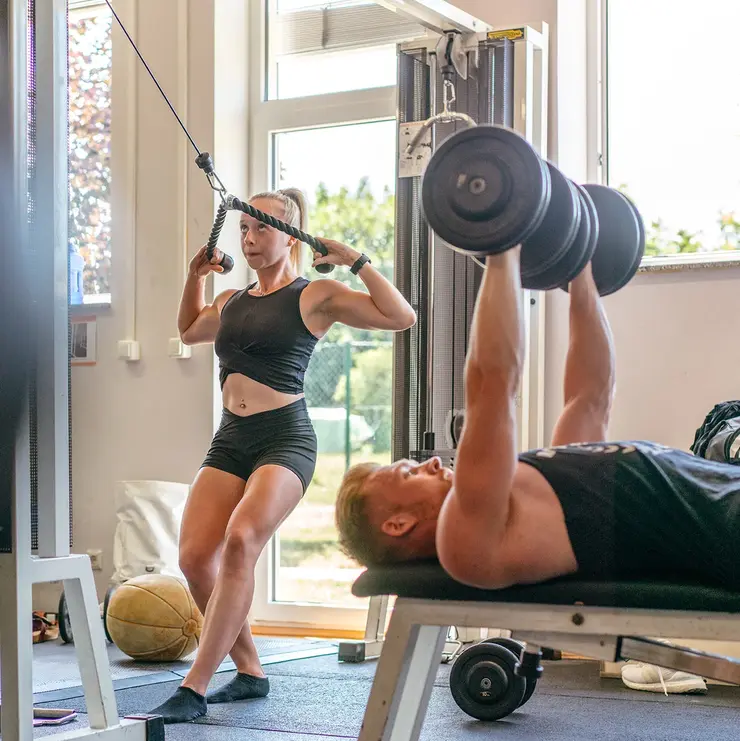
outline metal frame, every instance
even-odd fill
[[[386,595],[370,597],[364,639],[360,641],[340,641],[338,652],[338,660],[349,663],[360,663],[366,660],[377,658],[381,655],[384,639],[387,618],[389,597]]]
[[[542,645],[574,652],[590,658],[612,661],[634,659],[734,684],[740,684],[740,661],[733,659],[635,636],[646,635],[662,638],[670,638],[736,641],[740,636],[740,621],[735,613],[698,612],[556,605],[420,600],[399,598],[396,603],[366,709],[358,741],[418,741],[433,684],[441,658],[447,626],[511,626],[513,637],[527,643],[526,650],[535,651]]]
[[[608,152],[607,109],[608,105],[607,86],[607,20],[608,4],[607,0],[595,0],[587,3],[586,9],[587,35],[587,177],[590,182],[607,184],[608,164]]]
[[[549,24],[543,23],[489,29],[484,33],[469,34],[463,37],[463,49],[474,53],[482,42],[500,38],[510,38],[514,47],[513,129],[523,135],[543,158],[548,158],[548,95]],[[546,304],[543,293],[528,290],[523,292],[524,314],[527,348],[521,384],[517,399],[519,442],[520,449],[524,450],[543,447],[545,437],[545,381],[544,364],[545,358]],[[432,76],[435,72],[435,51],[437,39],[427,38],[401,44],[398,48],[400,53],[424,49],[428,52]],[[429,370],[428,387],[432,387],[432,358],[427,358]],[[431,422],[431,406],[433,402],[430,397],[427,401],[427,423]],[[433,260],[436,239],[431,239],[429,260]],[[430,313],[428,333],[433,332],[433,314]],[[432,313],[434,298],[430,295],[427,308]],[[432,147],[436,138],[432,131]],[[432,93],[437,85],[432,84]]]
[[[497,37],[511,38],[514,46],[514,82],[512,100],[512,127],[528,139],[542,157],[547,157],[547,124],[549,27],[545,22],[537,28],[530,26],[495,29],[486,26],[486,33],[470,34],[462,40],[466,50],[475,52],[481,43]],[[523,299],[528,348],[518,401],[520,448],[525,449],[540,447],[544,444],[544,413],[545,301],[537,292],[525,291]],[[368,612],[364,640],[340,643],[338,657],[340,661],[360,662],[378,657],[382,649],[387,597],[371,597]],[[437,112],[436,97],[437,82],[435,49],[437,38],[399,44],[399,53],[425,48],[429,52],[431,112]],[[434,412],[433,387],[434,383],[433,342],[427,342],[428,366],[426,410],[427,423],[431,424]],[[470,631],[465,631],[461,625],[456,625],[459,639],[446,641],[445,656],[452,658],[462,645],[473,640]],[[427,336],[434,337],[434,291],[430,290],[427,299]],[[428,264],[429,283],[433,285],[434,271],[435,238],[430,229]],[[435,143],[435,131],[431,130],[432,149]]]
[[[38,326],[34,328],[38,371],[39,557],[31,554],[30,412],[27,404],[17,436],[12,501],[12,552],[0,554],[0,592],[3,601],[0,619],[2,689],[2,734],[4,741],[30,741],[33,737],[33,649],[31,624],[33,584],[63,580],[87,705],[90,727],[79,732],[53,735],[67,739],[103,737],[107,740],[164,738],[162,718],[119,719],[91,565],[88,556],[69,555],[68,318],[67,267],[67,110],[66,106],[67,46],[66,0],[44,0],[36,4],[37,166],[35,189],[38,212],[45,214],[35,225],[32,242],[27,218],[26,189],[28,140],[26,131],[28,43],[27,0],[1,0],[7,8],[7,25],[0,28],[7,57],[0,66],[9,74],[0,83],[6,88],[12,123],[11,131],[0,131],[0,136],[8,136],[13,159],[14,213],[20,237],[18,250],[34,249]]]
[[[374,0],[378,4],[395,12],[399,15],[419,23],[433,32],[440,34],[450,31],[458,31],[462,33],[480,33],[492,30],[488,24],[462,10],[445,0]]]

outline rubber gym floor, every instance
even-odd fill
[[[440,665],[422,734],[424,741],[467,741],[481,738],[550,741],[670,740],[675,741],[736,741],[740,724],[740,688],[711,684],[706,696],[670,696],[629,690],[617,679],[599,677],[598,663],[576,660],[544,662],[544,674],[532,699],[520,710],[503,720],[487,724],[473,719],[461,711],[452,699],[448,683],[450,665]],[[174,741],[197,738],[206,741],[321,741],[357,738],[377,661],[349,665],[336,661],[336,644],[328,641],[259,638],[258,644],[272,688],[268,698],[210,707],[208,716],[192,724],[167,726],[166,739]],[[34,698],[36,706],[75,709],[79,714],[74,722],[60,727],[40,727],[35,730],[36,737],[78,730],[88,724],[73,646],[52,642],[34,646]],[[127,659],[111,645],[109,653],[120,715],[147,711],[165,700],[176,689],[188,663],[142,667]],[[221,686],[233,676],[233,665],[226,661],[212,681],[211,688]]]

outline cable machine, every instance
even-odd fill
[[[404,5],[404,14],[420,13],[413,17],[435,33],[422,40],[407,42],[398,46],[398,119],[395,269],[396,286],[417,311],[418,323],[410,330],[394,337],[392,460],[408,457],[420,462],[438,454],[445,466],[453,466],[464,409],[464,367],[471,319],[483,269],[476,261],[445,247],[427,224],[421,204],[422,176],[436,146],[460,129],[487,123],[508,126],[524,136],[544,159],[547,155],[547,95],[549,30],[547,24],[495,29],[449,6],[446,14],[432,16],[423,1]],[[537,292],[524,291],[527,352],[517,408],[520,449],[533,449],[544,444],[544,355],[545,301]],[[387,597],[373,597],[370,602],[364,640],[340,643],[339,661],[359,662],[380,656],[388,606]],[[469,635],[458,632],[445,654],[452,656]]]

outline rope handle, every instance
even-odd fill
[[[323,256],[327,255],[328,251],[321,241],[309,234],[276,218],[257,209],[233,196],[226,197],[226,207],[231,209],[240,211],[307,244]],[[335,266],[330,264],[323,264],[316,266],[316,270],[324,275],[334,270]]]

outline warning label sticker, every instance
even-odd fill
[[[506,39],[513,40],[523,39],[525,34],[525,28],[516,28],[518,29],[513,29],[494,31],[488,32],[487,37],[490,40]]]

